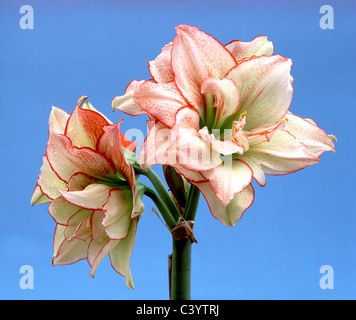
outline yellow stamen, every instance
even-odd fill
[[[240,115],[240,119],[246,117],[247,113],[247,111],[245,111]]]
[[[286,117],[284,118],[282,118],[278,119],[278,122],[288,121],[288,118]]]

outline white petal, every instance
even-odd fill
[[[261,55],[272,56],[274,49],[272,42],[267,40],[267,36],[258,36],[250,42],[245,42],[237,40],[231,42],[225,46],[233,55],[237,61],[254,56],[263,56]]]
[[[66,192],[62,191],[60,192],[63,197],[70,203],[76,206],[86,209],[93,210],[102,209],[103,205],[108,201],[109,196],[109,192],[112,187],[102,184],[89,184],[84,190],[80,191],[70,191]]]
[[[327,134],[320,128],[314,123],[309,120],[311,119],[304,119],[298,116],[296,116],[288,112],[287,117],[287,122],[285,130],[289,132],[296,137],[297,141],[304,143],[312,153],[313,152],[318,159],[323,153],[325,151],[335,151],[334,144]]]
[[[294,79],[290,76],[290,71],[292,63],[290,59],[286,59],[280,56],[274,56],[270,57],[262,56],[243,60],[235,67],[229,71],[226,77],[235,81],[240,95],[240,107],[237,116],[246,111],[247,112],[246,123],[244,130],[248,131],[256,127],[267,126],[273,125],[286,114],[292,100],[293,92],[292,84]]]

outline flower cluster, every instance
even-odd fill
[[[145,81],[132,81],[128,86],[124,95],[115,97],[112,102],[112,107],[131,115],[147,114],[150,119],[148,124],[150,129],[140,155],[140,163],[145,168],[154,164],[170,165],[200,190],[207,201],[213,216],[226,225],[234,225],[254,200],[254,191],[251,183],[253,178],[261,187],[266,185],[266,175],[285,175],[317,163],[324,151],[335,150],[331,138],[310,119],[304,119],[289,112],[293,94],[293,79],[290,73],[292,61],[279,55],[273,55],[274,46],[265,36],[256,37],[252,42],[233,41],[224,46],[214,38],[196,27],[181,25],[176,28],[177,34],[173,41],[164,46],[157,58],[149,62],[149,70],[153,79]]]
[[[136,142],[128,141],[119,129],[121,121],[117,124],[113,124],[104,116],[95,110],[85,97],[81,97],[72,114],[68,114],[63,110],[53,107],[49,121],[49,137],[41,171],[31,202],[33,204],[50,203],[48,210],[56,223],[54,238],[54,255],[52,261],[53,265],[64,265],[71,264],[83,259],[87,259],[91,267],[90,275],[94,276],[95,270],[104,257],[109,254],[112,266],[116,271],[125,276],[127,286],[134,288],[129,267],[129,262],[136,234],[137,223],[144,208],[142,201],[142,191],[136,188],[135,173],[131,165],[125,157],[125,152],[133,152],[136,147]]]
[[[286,175],[317,163],[324,151],[334,151],[333,136],[328,135],[311,119],[305,119],[291,113],[289,109],[293,94],[293,79],[290,73],[292,61],[279,55],[273,55],[274,46],[265,36],[259,36],[250,42],[234,41],[224,45],[208,34],[193,26],[181,25],[176,28],[177,34],[149,64],[150,80],[132,81],[127,87],[124,95],[112,99],[112,108],[133,116],[148,114],[148,134],[137,158],[135,154],[136,142],[129,141],[120,131],[121,120],[114,124],[98,111],[82,96],[71,115],[53,106],[49,121],[49,137],[41,171],[31,200],[32,204],[50,203],[48,209],[56,224],[54,239],[54,253],[52,261],[53,265],[67,265],[86,258],[91,267],[90,275],[94,276],[95,270],[105,256],[109,255],[113,269],[125,276],[127,287],[134,288],[129,265],[139,219],[144,209],[142,199],[145,194],[154,201],[166,223],[172,229],[184,226],[182,237],[187,237],[186,231],[189,225],[189,238],[195,240],[192,230],[194,213],[186,214],[190,210],[196,210],[199,192],[203,193],[213,216],[227,226],[234,226],[254,200],[253,179],[261,186],[266,186],[266,175]],[[157,164],[164,165],[164,173],[171,195],[150,167]],[[145,174],[152,183],[157,193],[138,180],[139,174]]]

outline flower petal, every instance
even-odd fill
[[[263,142],[267,142],[271,140],[274,134],[277,130],[282,130],[285,128],[287,121],[286,119],[278,121],[275,125],[270,126],[258,127],[257,127],[251,130],[248,134],[248,141],[249,145],[256,145]]]
[[[251,169],[253,173],[253,177],[260,186],[263,187],[265,186],[267,182],[261,163],[257,162],[258,160],[253,157],[249,157],[247,152],[241,156],[240,155],[240,159],[246,163]]]
[[[171,153],[169,150],[171,144],[171,140],[172,130],[160,122],[152,121],[147,121],[148,133],[142,146],[139,157],[139,163],[141,167],[145,170],[149,167],[155,164],[162,164],[167,165],[171,163],[173,164],[176,163],[176,157],[175,153]]]
[[[68,184],[68,191],[80,191],[84,189],[89,185],[93,183],[97,182],[97,179],[93,177],[86,174],[80,173],[82,172],[78,172],[74,174],[73,174],[71,178],[69,179]]]
[[[283,130],[277,130],[274,134],[272,139],[268,142],[263,142],[259,144],[251,146],[248,152],[240,157],[246,156],[251,157],[258,164],[262,165],[265,173],[268,174],[282,175],[292,173],[318,162],[319,160],[305,145],[297,141],[295,137],[288,132]]]
[[[51,203],[48,208],[49,213],[57,224],[66,225],[68,224],[68,220],[78,212],[82,210],[84,208],[79,207],[68,202],[64,197],[60,196],[55,199]]]
[[[189,102],[198,112],[202,108],[203,104],[200,88],[203,81],[207,78],[223,78],[229,69],[231,69],[236,63],[235,59],[227,49],[216,39],[195,27],[187,25],[181,25],[176,28],[177,36],[173,39],[172,58],[172,69],[173,69],[177,86],[184,96]]]
[[[71,141],[73,146],[80,147],[87,147],[95,149],[96,144],[98,139],[103,132],[103,127],[109,124],[107,120],[103,116],[96,112],[88,109],[83,109],[77,106],[69,118],[66,125],[65,134]]]
[[[141,85],[140,90],[137,90],[134,95],[134,101],[148,114],[152,117],[158,120],[167,126],[172,127],[175,122],[175,116],[178,110],[183,107],[187,105],[187,103],[177,88],[174,82],[164,83],[157,83],[153,81],[147,81]]]
[[[109,193],[109,198],[107,202],[103,207],[104,217],[102,223],[105,227],[105,231],[110,239],[120,240],[126,237],[131,223],[131,215],[133,208],[133,195],[131,191],[132,190],[111,189]]]
[[[209,141],[211,145],[212,150],[215,151],[220,154],[225,155],[230,155],[236,153],[242,154],[244,151],[243,147],[241,147],[236,143],[233,141],[228,139],[226,140],[219,140],[215,138],[214,134],[210,134],[207,128],[208,127],[205,127],[201,129],[200,128],[199,133],[203,140]],[[220,130],[217,131],[220,133]]]
[[[60,134],[52,133],[49,138],[46,150],[46,154],[50,165],[53,170],[62,180],[67,181],[72,177],[72,175],[78,172],[93,176],[106,176],[111,174],[115,174],[115,169],[112,163],[107,158],[95,151],[89,148],[78,148],[72,145],[69,138]]]
[[[110,258],[112,266],[118,273],[126,277],[126,284],[128,288],[134,289],[134,286],[130,269],[130,259],[132,252],[136,235],[137,230],[138,216],[131,221],[130,227],[128,231],[127,236],[125,239],[119,241],[119,242],[110,252]]]
[[[231,53],[237,61],[254,56],[263,56],[261,55],[272,56],[274,49],[273,43],[267,40],[267,36],[258,36],[250,42],[246,42],[235,40],[229,43],[225,46]]]
[[[94,278],[95,273],[97,268],[100,263],[111,250],[113,250],[120,240],[111,240],[108,238],[101,242],[95,240],[91,241],[88,250],[88,261],[90,265],[92,268],[89,274]]]
[[[46,156],[43,156],[43,164],[41,168],[41,172],[38,179],[38,185],[40,188],[43,194],[45,194],[48,198],[53,199],[54,199],[60,195],[58,191],[58,190],[62,190],[66,191],[67,187],[65,183],[61,180],[60,180],[56,174],[52,169],[49,164],[48,160]]]
[[[208,182],[202,183],[195,184],[199,189],[202,193],[206,200],[208,204],[210,211],[215,218],[221,221],[224,225],[228,226],[232,226],[236,225],[237,221],[241,218],[243,214],[252,204],[254,200],[254,191],[251,185],[250,185],[241,192],[236,194],[234,198],[230,202],[227,206],[224,206],[222,202],[215,194],[211,188],[209,183]]]
[[[103,184],[94,184],[94,183],[87,186],[84,190],[80,191],[70,191],[66,192],[64,191],[60,191],[61,195],[70,203],[74,205],[85,209],[92,210],[98,210],[102,209],[104,205],[108,200],[111,187]]]
[[[123,175],[130,185],[132,190],[135,190],[135,175],[133,167],[128,162],[125,156],[123,147],[125,146],[129,148],[135,147],[137,143],[134,141],[132,142],[127,140],[125,136],[121,133],[120,128],[123,119],[120,119],[119,123],[114,125],[106,126],[104,129],[104,133],[98,141],[97,150],[108,158],[112,160],[116,169]]]
[[[105,231],[105,229],[102,223],[103,217],[104,219],[104,214],[102,210],[97,210],[93,212],[91,219],[92,237],[93,241],[100,243],[104,242],[108,237]]]
[[[177,170],[179,174],[183,175],[190,183],[200,182],[204,182],[208,181],[202,174],[202,173],[198,171],[194,171],[186,169],[178,163],[174,165],[175,169]]]
[[[52,107],[52,108],[49,119],[49,132],[64,134],[65,129],[67,121],[70,115],[68,113],[61,109],[56,107]]]
[[[262,56],[243,60],[230,70],[226,77],[233,80],[237,85],[240,95],[240,107],[236,116],[239,117],[241,113],[247,111],[246,125],[243,129],[248,131],[256,127],[273,125],[286,114],[292,100],[293,90],[292,85],[293,79],[290,74],[290,69],[292,63],[290,59],[286,59],[281,56],[276,55],[271,57]]]
[[[68,241],[64,240],[64,235],[62,241],[57,245],[58,247],[54,255],[52,262],[53,265],[66,265],[75,263],[86,258],[87,254],[88,247],[91,240],[90,238],[84,241],[77,239],[73,239],[72,241]],[[57,232],[63,232],[61,227]],[[55,238],[60,237],[60,235],[56,235]]]
[[[132,80],[127,87],[123,96],[118,96],[114,97],[111,103],[112,106],[115,112],[118,109],[123,112],[130,115],[134,116],[143,114],[147,113],[138,105],[134,102],[133,97],[134,93],[139,90],[140,86],[146,81],[142,80],[138,80],[140,81]]]
[[[169,165],[177,169],[178,172],[184,176],[187,180],[197,182],[207,181],[199,172],[193,171],[186,169],[178,162],[177,157],[177,153],[171,148],[171,141],[175,140],[171,138],[172,130],[165,126],[160,122],[148,121],[149,132],[141,149],[139,159],[139,163],[141,167],[145,170],[150,166],[156,164]]]
[[[207,78],[202,82],[201,91],[202,94],[213,94],[215,98],[214,108],[215,107],[217,108],[216,113],[214,125],[213,127],[218,128],[220,127],[226,118],[236,113],[239,107],[240,102],[240,98],[237,86],[232,80],[224,78],[222,79],[217,79]]]
[[[221,164],[220,154],[212,149],[209,141],[201,137],[198,131],[199,129],[199,115],[195,110],[188,108],[181,108],[177,114],[176,119],[176,123],[172,131],[171,152],[176,153],[177,155],[177,163],[189,170],[196,171],[205,171],[213,169]]]
[[[68,241],[72,241],[74,239],[78,239],[84,241],[89,237],[91,236],[90,220],[90,216],[91,216],[93,211],[89,210],[82,209],[73,215],[68,221],[67,226],[65,230],[64,235]]]
[[[334,144],[327,134],[320,128],[315,124],[308,119],[304,119],[298,116],[292,114],[288,111],[287,116],[288,121],[285,130],[287,131],[296,137],[297,141],[301,142],[306,145],[311,152],[317,157],[320,158],[324,151],[335,151]]]
[[[219,153],[215,152],[211,152],[210,141],[203,141],[198,132],[199,124],[199,115],[196,110],[184,107],[177,112],[175,126],[171,129],[159,122],[148,121],[149,132],[146,138],[140,153],[139,163],[144,169],[155,164],[161,164],[174,166],[177,164],[185,169],[194,171],[209,170],[219,165],[221,162]]]
[[[37,184],[33,192],[31,199],[31,203],[32,207],[34,205],[48,203],[52,201],[53,200],[49,198],[44,194],[42,193],[41,189],[38,184]]]
[[[173,42],[169,42],[169,43],[165,45],[162,49],[161,53],[153,60],[148,62],[149,70],[150,73],[155,81],[159,83],[167,83],[173,80],[174,80],[174,76],[173,71],[171,65],[171,53]]]
[[[241,192],[249,186],[252,180],[253,173],[250,167],[242,160],[237,159],[235,160],[225,160],[221,165],[214,169],[206,172],[202,172],[202,174],[209,182],[211,189],[220,200],[221,200],[224,207],[228,205],[234,198],[236,194]]]
[[[81,107],[82,109],[86,110],[90,110],[95,112],[99,114],[110,124],[112,124],[112,121],[108,118],[102,113],[95,108],[89,101],[85,99],[86,100],[82,102]]]

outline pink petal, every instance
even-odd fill
[[[261,55],[272,56],[274,49],[272,42],[268,41],[266,36],[258,36],[250,42],[246,42],[235,40],[229,43],[225,46],[231,53],[237,61],[254,56],[263,56]]]
[[[147,121],[147,126],[149,130],[146,138],[142,146],[139,157],[139,163],[141,167],[145,170],[149,167],[155,164],[165,164],[165,165],[177,163],[176,158],[176,154],[169,151],[171,143],[172,130],[160,122],[152,121]]]
[[[177,114],[176,119],[176,124],[172,130],[173,136],[171,144],[172,152],[177,153],[177,162],[186,169],[194,171],[205,171],[213,169],[221,164],[220,154],[212,149],[210,142],[200,136],[199,131],[199,115],[195,110],[188,108],[181,108]]]
[[[186,169],[178,163],[174,165],[175,169],[177,170],[179,174],[183,175],[190,183],[201,182],[206,182],[207,180],[202,174],[202,173],[198,171],[194,171]]]
[[[62,180],[67,181],[72,177],[72,175],[78,172],[96,177],[107,176],[111,174],[115,174],[115,169],[112,163],[107,158],[95,151],[89,148],[78,148],[72,145],[69,138],[60,134],[52,133],[49,138],[46,150],[46,154],[50,165],[53,170]]]
[[[237,159],[235,160],[226,160],[218,167],[210,171],[202,172],[202,174],[209,182],[211,189],[220,200],[221,200],[224,207],[228,205],[234,198],[236,194],[241,192],[245,189],[251,184],[253,173],[250,167],[242,160]]]
[[[183,107],[177,113],[176,118],[176,122],[172,129],[159,122],[148,121],[149,132],[146,138],[140,153],[139,162],[142,168],[147,169],[147,167],[156,164],[162,164],[174,166],[178,165],[181,169],[199,173],[194,178],[201,177],[199,171],[203,171],[210,170],[216,167],[221,163],[220,154],[212,151],[209,140],[203,140],[198,132],[199,128],[199,114],[194,110],[187,107]]]
[[[211,145],[212,150],[220,154],[225,155],[230,155],[236,153],[242,154],[244,151],[244,149],[238,145],[238,144],[231,140],[224,140],[222,141],[218,139],[216,139],[214,135],[209,133],[207,127],[205,127],[201,129],[200,128],[199,133],[203,140],[208,141]]]
[[[181,25],[176,28],[177,36],[173,39],[172,58],[172,67],[175,77],[175,81],[178,88],[189,102],[198,112],[202,108],[203,104],[200,88],[203,81],[207,78],[223,78],[229,69],[231,69],[236,63],[235,59],[227,49],[216,39],[195,27],[187,25]]]
[[[239,114],[247,110],[246,125],[244,130],[248,131],[256,127],[267,126],[273,125],[286,114],[292,100],[293,92],[292,84],[293,80],[290,74],[291,60],[282,57],[277,55],[270,57],[262,56],[243,60],[230,70],[226,77],[233,80],[236,84],[240,95],[240,103]]]
[[[202,183],[195,184],[199,189],[202,193],[208,204],[210,211],[214,217],[220,221],[227,226],[232,226],[236,225],[237,221],[241,218],[243,214],[252,204],[254,200],[254,191],[251,185],[250,185],[241,192],[236,194],[234,198],[230,202],[227,206],[224,206],[222,202],[215,194],[211,188],[209,183],[208,182]]]
[[[171,53],[173,42],[170,42],[163,47],[161,52],[153,61],[149,61],[148,63],[149,67],[149,71],[155,81],[159,83],[167,83],[174,80],[174,76],[173,71],[171,65]]]
[[[96,144],[98,139],[103,132],[103,127],[109,124],[107,120],[97,112],[91,110],[83,109],[77,106],[69,118],[66,125],[65,134],[71,141],[73,146],[80,147],[87,147],[95,149]]]
[[[123,120],[122,118],[118,124],[107,126],[104,129],[104,134],[100,138],[98,142],[97,149],[100,153],[104,155],[114,163],[116,170],[120,172],[123,175],[130,185],[132,190],[135,190],[135,175],[134,170],[127,160],[124,154],[124,150],[122,146],[123,142],[127,144],[124,140],[128,141],[125,137],[120,131],[120,126]]]
[[[174,82],[164,83],[157,83],[153,81],[146,81],[134,95],[134,100],[146,113],[150,115],[150,118],[154,118],[158,120],[167,126],[172,127],[175,122],[175,116],[178,110],[183,107],[187,105],[187,103],[177,88]]]
[[[112,124],[112,121],[108,118],[101,112],[96,109],[89,101],[85,99],[81,105],[80,103],[82,109],[86,110],[90,110],[95,112],[103,117],[108,123],[108,124]],[[86,96],[85,98],[87,98]]]

